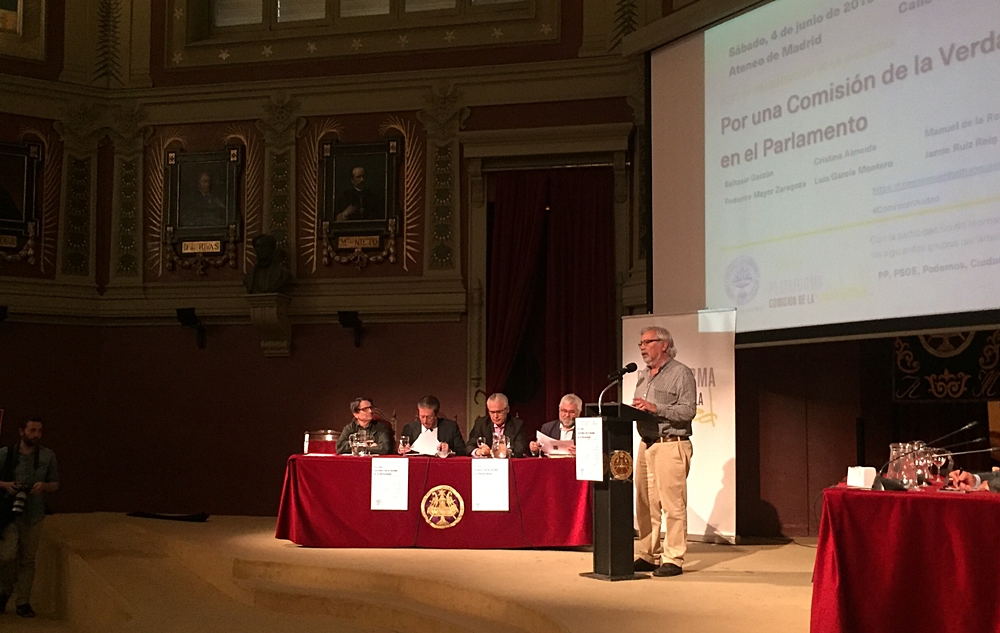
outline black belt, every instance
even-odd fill
[[[687,437],[673,435],[675,436],[665,436],[651,439],[643,438],[644,443],[648,446],[657,443],[662,443],[675,442],[686,441],[690,439]]]

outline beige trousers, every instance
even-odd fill
[[[649,562],[656,564],[671,563],[682,566],[687,547],[687,492],[686,481],[693,451],[691,441],[685,441],[655,443],[648,448],[641,440],[637,450],[635,472],[636,494],[636,512],[640,543],[639,556]],[[660,533],[662,513],[666,513],[666,527],[665,546],[661,544]]]

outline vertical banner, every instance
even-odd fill
[[[637,345],[643,328],[654,326],[666,328],[674,339],[678,361],[691,368],[697,383],[697,412],[692,424],[693,455],[688,480],[688,525],[689,539],[696,540],[734,542],[736,534],[735,483],[735,310],[719,310],[668,316],[648,315],[624,317],[622,325],[622,366],[634,362],[642,368],[643,362]],[[636,373],[625,375],[622,385],[622,402],[631,404],[636,382]],[[640,440],[635,433],[635,444]]]

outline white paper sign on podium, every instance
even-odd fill
[[[473,459],[471,480],[472,498],[471,511],[509,511],[509,459]]]
[[[406,459],[388,458],[373,458],[371,469],[371,510],[393,510],[406,511],[408,507],[408,477],[409,463]]]
[[[576,422],[576,479],[583,481],[604,481],[603,433],[601,417],[577,417]]]

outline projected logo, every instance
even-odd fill
[[[731,262],[726,270],[725,279],[727,296],[738,306],[746,305],[754,299],[759,289],[759,270],[755,261],[750,256],[742,255]]]

